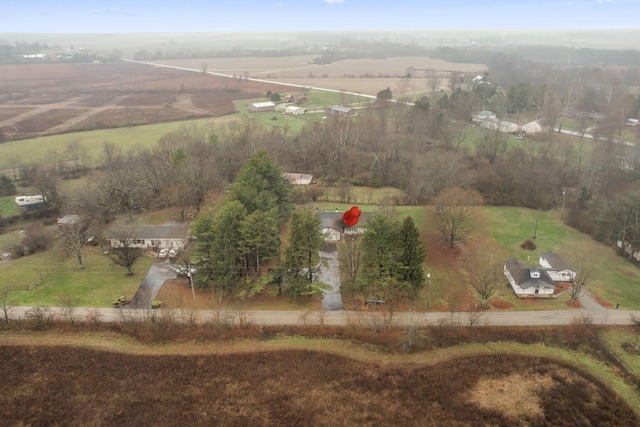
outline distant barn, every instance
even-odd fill
[[[249,104],[249,108],[248,111],[251,112],[262,112],[275,111],[275,105],[274,103],[269,101],[270,102],[258,102]]]

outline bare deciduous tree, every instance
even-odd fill
[[[106,255],[115,263],[127,269],[127,275],[131,276],[133,273],[132,268],[135,263],[142,255],[143,251],[141,248],[135,247],[135,241],[138,236],[139,238],[139,228],[133,223],[127,224],[117,224],[112,227],[111,232],[112,238],[115,242],[115,245]]]
[[[474,206],[482,205],[483,201],[481,196],[477,191],[473,190],[458,188],[447,188],[441,192],[433,199],[434,211],[432,218],[435,227],[441,234],[445,242],[452,248],[458,243],[470,238],[475,228],[471,219]]]
[[[69,222],[61,225],[59,236],[62,247],[69,255],[76,257],[80,269],[84,268],[82,256],[82,249],[86,246],[88,237],[87,232],[89,224],[78,216],[69,216]]]
[[[482,250],[482,253],[477,253],[467,256],[463,259],[464,269],[464,281],[476,294],[480,300],[480,304],[482,308],[487,308],[489,303],[495,296],[499,289],[503,275],[501,269],[501,264],[495,260],[491,251]]]

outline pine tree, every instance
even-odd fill
[[[286,257],[285,264],[287,271],[286,275],[289,285],[288,292],[292,295],[296,296],[308,292],[313,292],[313,287],[314,275],[318,270],[317,266],[320,261],[318,258],[318,252],[325,244],[324,238],[321,232],[321,223],[319,217],[310,211],[301,209],[294,212],[292,217],[290,229],[289,244],[286,250]]]
[[[409,215],[403,220],[400,232],[402,251],[399,259],[402,266],[402,281],[409,285],[409,296],[412,300],[424,285],[424,271],[422,265],[425,258],[425,251],[420,240],[420,233],[413,220]]]

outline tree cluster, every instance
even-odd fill
[[[388,215],[378,214],[367,221],[365,234],[360,241],[348,240],[341,244],[341,260],[343,274],[347,279],[343,286],[343,291],[357,295],[364,300],[371,298],[381,298],[391,306],[406,298],[414,300],[424,285],[424,273],[422,265],[425,258],[425,252],[421,242],[420,234],[411,217],[405,217],[402,221]]]

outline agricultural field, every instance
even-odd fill
[[[160,64],[183,67],[199,70],[205,62],[208,71],[295,84],[311,87],[318,87],[355,92],[372,95],[388,87],[398,93],[401,76],[405,77],[409,68],[415,69],[406,87],[401,89],[404,94],[424,93],[431,91],[433,77],[426,77],[427,70],[437,72],[438,90],[447,87],[450,73],[477,74],[486,71],[486,64],[476,64],[453,63],[436,59],[421,57],[408,57],[377,59],[364,58],[343,60],[323,65],[313,64],[315,55],[296,56],[269,58],[250,57],[230,58],[184,59],[153,61]]]
[[[360,344],[335,339],[284,337],[264,328],[260,340],[205,342],[188,340],[160,345],[144,345],[115,335],[7,334],[0,349],[0,369],[5,391],[0,396],[0,416],[10,424],[47,425],[63,422],[72,425],[103,424],[144,424],[154,419],[173,425],[223,424],[228,425],[471,425],[517,426],[536,425],[572,426],[582,423],[590,425],[635,425],[639,423],[637,394],[607,365],[584,354],[551,346],[493,342],[461,345],[403,355],[381,350],[370,344]],[[401,337],[387,333],[387,337],[370,337],[373,341]]]
[[[287,88],[279,85],[218,77],[206,74],[125,62],[106,64],[25,64],[0,66],[3,83],[0,87],[0,127],[8,140],[91,129],[120,127],[204,117],[220,116],[236,112],[232,101],[264,95],[268,90],[284,92]]]

